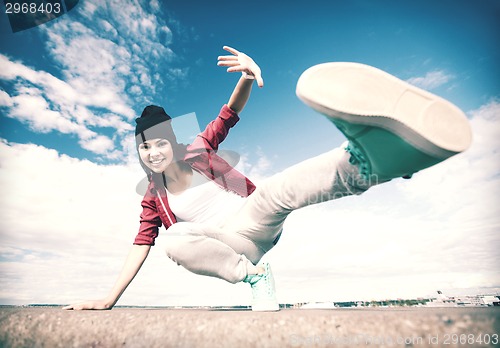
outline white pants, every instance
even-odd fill
[[[222,227],[215,227],[197,223],[179,222],[171,226],[167,231],[164,241],[167,254],[170,258],[187,269],[198,274],[217,277],[233,283],[242,281],[264,254],[274,247],[281,234],[284,222],[289,213],[302,207],[354,194],[361,194],[372,185],[361,178],[357,167],[349,162],[350,155],[341,147],[293,166],[261,183],[247,199],[244,205],[236,215],[230,216]]]

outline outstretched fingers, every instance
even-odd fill
[[[233,66],[238,65],[240,64],[238,60],[236,59],[227,60],[223,60],[219,59],[222,57],[219,57],[218,65],[221,66]]]
[[[218,59],[219,63],[229,61],[237,63],[238,61],[238,56],[240,53],[239,51],[235,49],[228,46],[223,46],[223,49],[227,51],[233,55],[219,56]],[[227,65],[219,64],[220,65],[226,66]]]
[[[223,49],[232,54],[236,56],[240,53],[239,51],[231,47],[227,46],[223,46]]]

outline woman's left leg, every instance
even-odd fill
[[[255,265],[265,252],[246,237],[236,234],[228,234],[216,227],[190,222],[178,222],[171,226],[162,237],[167,256],[175,262],[193,273],[220,278],[232,283],[242,281],[248,274],[257,274],[258,270]]]

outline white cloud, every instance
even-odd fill
[[[98,154],[105,154],[109,152],[114,148],[114,144],[112,140],[107,137],[103,136],[98,136],[94,138],[89,140],[84,140],[80,141],[80,143],[82,147],[83,148]]]
[[[155,11],[159,11],[158,10],[160,6],[158,0],[151,0],[150,3],[151,8]]]
[[[462,211],[463,203],[469,203],[465,210],[472,210],[479,219],[481,212],[489,213],[497,208],[494,204],[499,196],[500,188],[498,175],[500,171],[500,145],[497,141],[500,137],[500,102],[493,101],[470,113],[473,136],[472,146],[464,153],[456,156],[439,165],[429,169],[420,175],[416,176],[411,185],[404,186],[405,193],[410,194],[416,199],[430,200],[429,204],[433,203],[432,209],[440,211]],[[429,191],[428,187],[432,187],[432,197],[425,197],[424,193]],[[462,205],[455,204],[451,205],[442,203],[447,202],[461,202]]]
[[[75,284],[80,284],[81,278],[89,279],[83,275],[98,271],[105,264],[116,271],[133,239],[138,225],[138,215],[140,211],[140,197],[135,192],[135,184],[142,176],[142,170],[136,166],[104,166],[60,155],[54,150],[31,144],[11,144],[0,142],[0,174],[2,217],[0,225],[2,239],[3,259],[0,268],[3,287],[0,293],[0,298],[10,298],[14,301],[57,301],[57,297]],[[97,273],[96,278],[103,280]]]
[[[87,84],[94,85],[98,83],[108,87],[118,87],[119,92],[135,76],[144,76],[139,82],[144,95],[151,96],[163,86],[163,80],[159,77],[151,81],[147,80],[156,75],[157,69],[172,61],[174,54],[169,47],[172,39],[172,33],[165,21],[166,16],[157,3],[153,2],[149,5],[142,1],[127,1],[88,1],[85,6],[78,8],[81,15],[80,21],[59,21],[50,30],[46,30],[53,57],[65,67],[68,78],[84,78]],[[106,21],[101,20],[96,23],[94,18],[106,18]],[[163,75],[163,78],[170,78],[167,70]],[[113,86],[117,81],[123,84],[118,86]],[[162,59],[162,64],[158,64],[158,59]],[[145,101],[151,97],[145,97]],[[149,6],[151,13],[147,10]]]
[[[2,90],[0,90],[0,106],[5,106],[9,107],[13,105],[13,103],[12,99],[9,94]]]
[[[85,131],[85,128],[78,125],[65,118],[57,111],[50,110],[48,103],[40,94],[40,90],[34,88],[24,89],[25,93],[11,98],[16,106],[16,107],[12,109],[10,115],[20,120],[23,120],[28,122],[33,130],[45,133],[54,130],[64,133],[76,133],[79,131]]]
[[[427,90],[431,90],[446,84],[450,81],[454,79],[454,75],[448,74],[441,70],[436,70],[434,71],[428,72],[425,76],[421,77],[414,77],[407,80],[407,82],[411,84]]]
[[[103,106],[94,101],[104,98],[102,96],[92,99],[79,94],[72,86],[48,73],[43,71],[37,71],[18,62],[11,61],[8,57],[0,54],[0,61],[4,69],[0,77],[12,83],[14,87],[10,93],[2,92],[2,105],[7,106],[6,116],[15,118],[27,124],[33,131],[45,133],[55,131],[65,134],[77,134],[83,144],[98,138],[101,143],[104,138],[109,139],[105,148],[87,147],[92,152],[110,157],[111,153],[117,153],[111,139],[90,129],[91,126],[106,127],[115,127],[121,133],[132,130],[132,126],[123,120],[115,114],[106,114],[107,118],[103,119],[97,116],[89,110],[89,107],[96,107]],[[130,114],[130,109],[126,110],[114,104],[112,108],[119,112],[125,111],[126,114]]]
[[[89,1],[77,8],[72,18],[63,18],[39,29],[46,35],[47,48],[57,66],[63,67],[58,77],[0,54],[0,78],[9,82],[7,89],[0,94],[0,105],[5,107],[7,116],[16,118],[25,123],[35,132],[59,132],[78,135],[80,146],[107,159],[123,159],[127,155],[118,146],[121,137],[128,136],[132,128],[131,121],[137,116],[132,106],[148,103],[164,86],[164,81],[186,79],[187,71],[178,67],[170,70],[167,63],[172,61],[174,54],[168,46],[171,42],[173,34],[167,25],[157,2],[148,3],[139,1]],[[101,128],[112,128],[117,137],[109,138]],[[160,56],[163,64],[157,64]]]
[[[235,168],[246,175],[248,177],[257,185],[263,180],[275,173],[273,166],[273,161],[264,153],[260,147],[257,147],[254,153],[251,154],[247,153],[240,154],[240,158]]]
[[[27,237],[33,245],[61,240],[69,241],[74,238],[79,239],[84,236],[105,240],[113,236],[120,236],[121,231],[115,230],[112,226],[125,226],[121,220],[130,222],[129,214],[115,219],[108,216],[109,205],[116,205],[117,209],[127,211],[131,205],[126,203],[137,198],[134,194],[135,182],[143,175],[140,168],[121,165],[100,165],[84,160],[80,160],[59,154],[54,150],[31,144],[11,144],[1,141],[0,148],[1,163],[0,176],[3,194],[2,198],[3,218],[1,224],[3,246],[20,247],[28,246],[17,242]],[[42,251],[46,252],[58,252],[60,246],[55,243]],[[104,223],[93,223],[91,216]],[[108,232],[103,234],[104,229]]]

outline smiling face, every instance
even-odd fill
[[[160,173],[164,172],[173,161],[174,157],[172,145],[168,140],[160,138],[154,138],[146,141],[140,144],[138,148],[140,157],[143,163],[151,170],[155,173]]]

